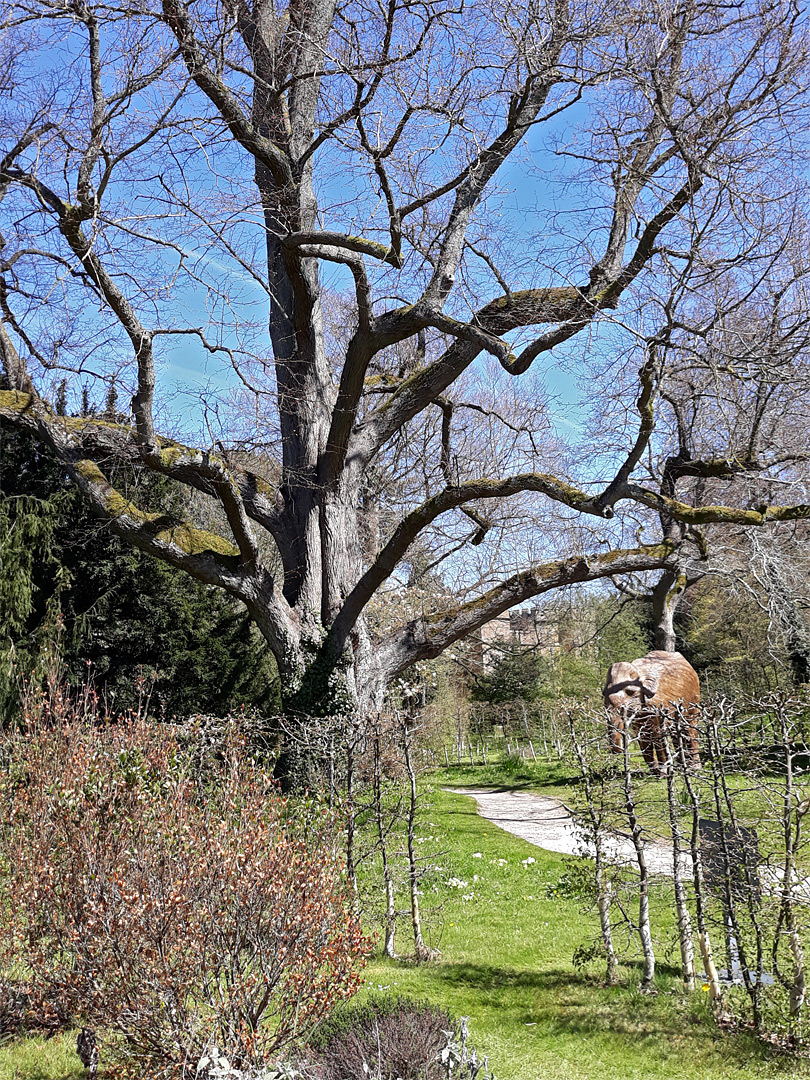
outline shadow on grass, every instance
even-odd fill
[[[491,999],[493,994],[503,993],[502,1009],[512,1012],[514,1023],[530,1026],[545,1038],[604,1038],[607,1044],[613,1039],[625,1046],[631,1041],[650,1049],[685,1039],[719,1054],[729,1066],[742,1068],[766,1061],[792,1077],[796,1077],[797,1059],[758,1039],[748,1031],[720,1032],[702,1000],[685,1001],[679,992],[642,995],[636,984],[641,972],[641,963],[624,965],[631,972],[625,982],[616,986],[599,985],[593,976],[564,970],[509,969],[492,964],[441,963],[431,971],[436,984],[448,992],[478,990]],[[677,985],[678,969],[660,964],[661,975],[671,975]],[[800,1075],[810,1075],[810,1065],[802,1059],[800,1067],[809,1071]],[[530,1004],[521,992],[529,991]],[[516,994],[513,1002],[508,1000],[510,993]]]
[[[476,786],[507,790],[535,790],[539,788],[563,788],[576,785],[580,778],[564,765],[545,764],[535,767],[500,767],[496,765],[452,765],[448,767],[438,767],[429,779],[441,786]]]

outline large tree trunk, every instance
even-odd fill
[[[674,628],[674,617],[684,593],[687,582],[685,572],[677,568],[664,570],[653,590],[653,619],[655,638],[655,649],[668,652],[676,652],[676,636]]]

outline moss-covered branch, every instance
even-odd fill
[[[19,391],[0,391],[0,418],[25,429],[52,448],[100,517],[107,521],[112,529],[137,547],[185,571],[201,581],[224,588],[259,613],[253,613],[274,650],[286,648],[286,641],[297,633],[297,622],[266,571],[246,556],[232,540],[198,527],[173,514],[144,512],[110,483],[95,458],[111,458],[133,462],[141,461],[140,450],[130,428],[95,417],[63,417],[55,415],[44,400]],[[160,438],[158,453],[147,459],[146,466],[191,484],[210,494],[221,494],[215,481],[226,463],[197,450]],[[248,501],[262,508],[273,504],[258,478],[244,477],[243,482]]]
[[[455,641],[476,630],[511,607],[563,586],[591,581],[613,575],[660,569],[669,565],[675,551],[673,543],[653,545],[555,560],[515,575],[492,589],[476,600],[412,620],[390,636],[380,651],[380,660],[388,678],[392,678],[419,660],[434,658]]]
[[[604,516],[594,499],[567,483],[549,474],[527,473],[500,480],[492,479],[478,479],[445,489],[416,508],[403,518],[373,564],[366,571],[346,598],[330,630],[330,643],[339,652],[366,605],[380,586],[390,575],[420,533],[442,514],[454,509],[465,510],[466,504],[483,499],[502,498],[528,491],[536,492],[580,512]]]
[[[810,519],[810,504],[803,503],[784,506],[763,504],[753,508],[742,508],[723,505],[705,505],[695,507],[634,484],[626,484],[621,497],[634,501],[662,513],[669,514],[678,521],[693,525],[720,523],[759,526],[772,522]]]

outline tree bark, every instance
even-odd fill
[[[667,652],[674,652],[678,649],[674,624],[674,618],[687,584],[685,572],[678,568],[663,570],[652,592],[655,649]]]

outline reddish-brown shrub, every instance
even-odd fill
[[[10,970],[15,960],[24,966],[29,984],[44,1002],[118,1034],[119,1052],[130,1062],[131,1070],[193,1075],[206,1048],[215,1045],[237,1066],[260,1060],[313,1028],[339,1000],[353,993],[368,945],[346,899],[329,819],[312,810],[302,825],[232,732],[215,778],[201,790],[198,772],[189,768],[187,732],[183,744],[166,728],[138,719],[114,724],[30,725],[27,734],[6,737],[0,752],[0,938],[1,964]]]

